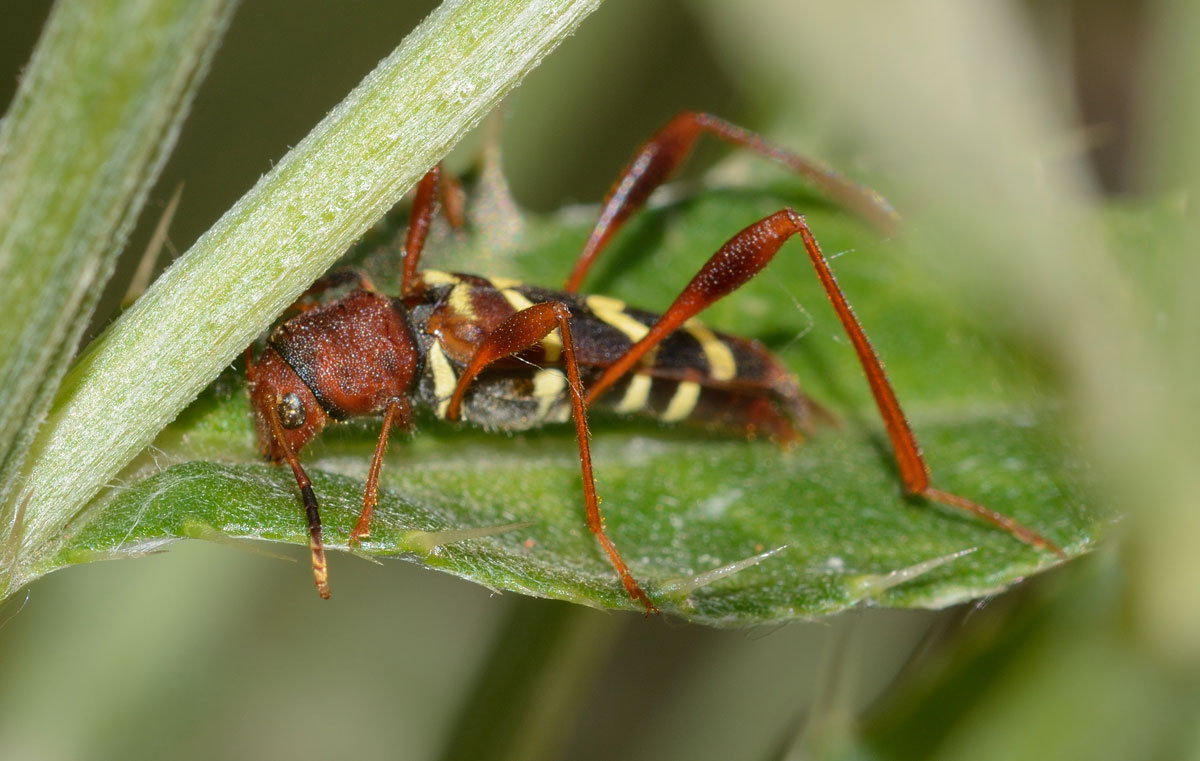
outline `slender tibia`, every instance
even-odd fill
[[[690,154],[699,136],[706,132],[735,145],[747,148],[803,176],[826,194],[888,234],[895,231],[900,220],[899,216],[889,203],[876,191],[856,183],[818,162],[795,154],[770,143],[757,134],[706,113],[684,112],[674,117],[642,146],[622,172],[606,196],[596,223],[565,286],[565,291],[574,292],[580,288],[588,270],[597,256],[628,218],[644,204],[652,192],[670,177]]]
[[[906,493],[972,513],[1008,532],[1021,541],[1037,548],[1050,551],[1064,559],[1066,555],[1060,547],[1011,518],[958,495],[932,487],[928,467],[915,436],[905,416],[883,365],[838,284],[817,242],[802,218],[793,211],[784,210],[791,213],[796,230],[800,234],[811,262],[858,356],[891,441]]]
[[[510,316],[484,339],[459,379],[447,409],[446,418],[453,420],[459,417],[463,395],[473,379],[492,362],[527,349],[538,343],[557,327],[562,340],[564,361],[580,458],[588,526],[597,538],[631,598],[641,602],[645,607],[647,614],[659,612],[634,577],[614,544],[606,533],[594,482],[585,407],[573,340],[569,324],[570,314],[568,307],[560,302],[545,302],[530,306]]]
[[[401,427],[408,427],[410,404],[406,399],[398,398],[390,401],[387,405],[375,453],[369,470],[364,493],[363,506],[356,524],[349,537],[348,543],[351,547],[359,544],[362,539],[369,536],[370,519],[378,499],[378,489],[379,473],[389,434],[395,420],[399,419]]]
[[[310,481],[294,453],[287,442],[278,416],[270,415],[270,420],[276,437],[287,461],[292,469],[302,496],[309,528],[311,557],[314,579],[319,595],[326,600],[331,596],[328,581],[328,572],[322,537],[322,529],[317,500]]]
[[[815,239],[801,216],[792,209],[784,209],[742,230],[715,253],[644,337],[613,363],[588,389],[585,403],[590,405],[626,373],[648,352],[685,322],[719,299],[740,287],[765,267],[787,239],[796,234],[800,235],[815,271],[857,355],[889,436],[906,493],[970,512],[1007,531],[1022,542],[1065,556],[1061,549],[1035,532],[1012,519],[962,497],[932,487],[927,466],[915,436],[904,414],[883,366],[835,279]]]
[[[405,258],[403,267],[401,296],[406,297],[412,295],[421,254],[435,212],[441,174],[441,167],[440,163],[429,170],[418,183],[411,211],[405,246]]]

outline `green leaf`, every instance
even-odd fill
[[[797,241],[786,246],[766,274],[711,310],[706,321],[720,329],[761,338],[784,358],[810,393],[842,420],[791,452],[766,441],[745,441],[690,428],[595,414],[592,426],[597,483],[611,536],[662,611],[712,625],[741,625],[825,614],[859,603],[931,607],[992,593],[1058,561],[976,520],[939,506],[903,499],[889,447],[856,361]],[[587,286],[649,308],[663,309],[711,252],[747,224],[790,203],[808,212],[808,219],[887,365],[941,487],[974,498],[1040,531],[1075,554],[1089,548],[1103,527],[1081,490],[1079,474],[1033,363],[955,306],[954,293],[938,292],[936,280],[908,265],[904,239],[887,240],[777,178],[761,188],[713,189],[655,209],[633,222],[602,261]],[[584,523],[577,453],[569,424],[514,436],[498,436],[424,417],[411,441],[399,434],[385,457],[379,508],[364,555],[404,557],[493,587],[603,607],[635,609]],[[241,374],[231,370],[161,436],[125,485],[107,494],[47,567],[145,552],[175,538],[225,536],[306,543],[305,525],[292,473],[259,461]],[[553,217],[528,219],[514,256],[487,256],[513,246],[488,234],[436,235],[424,263],[432,267],[473,263],[485,274],[506,274],[549,286],[562,282],[586,234],[592,211],[568,210]],[[361,505],[363,484],[379,423],[367,421],[332,429],[302,454],[320,500],[328,544],[343,547]],[[364,266],[378,283],[392,288],[398,275],[394,225],[382,227],[347,258]],[[758,562],[709,580],[692,577],[757,556]],[[463,529],[484,529],[486,535],[454,542]],[[336,592],[338,559],[334,556],[331,578]]]

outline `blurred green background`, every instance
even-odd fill
[[[1001,330],[1026,340],[1063,392],[1114,505],[1137,514],[1126,542],[986,603],[942,612],[860,610],[824,621],[732,633],[503,595],[398,561],[377,566],[337,554],[338,595],[323,603],[297,578],[302,567],[231,546],[191,541],[139,561],[84,566],[44,578],[0,609],[0,759],[394,756],[435,759],[447,749],[513,757],[611,758],[962,757],[1200,758],[1195,671],[1200,668],[1194,475],[1195,431],[1159,425],[1166,410],[1195,428],[1194,329],[1174,275],[1128,287],[1115,280],[1102,229],[1090,215],[1117,196],[1148,217],[1145,255],[1167,274],[1194,263],[1181,255],[1196,228],[1187,210],[1168,237],[1154,215],[1184,209],[1197,180],[1195,66],[1182,30],[1200,28],[1188,2],[1005,2],[936,11],[919,4],[747,2],[609,0],[510,97],[502,135],[506,169],[518,199],[538,211],[598,199],[636,144],[679,109],[707,109],[878,183],[930,241],[930,271],[959,284],[965,306],[1008,317]],[[435,4],[255,0],[240,7],[130,247],[128,272],[175,185],[184,183],[183,201],[171,227],[172,249],[183,251],[366,74]],[[25,4],[7,9],[0,39],[6,103],[49,5]],[[486,741],[497,712],[527,699],[538,715],[505,719],[511,735]],[[1135,343],[1147,361],[1116,368],[1103,353]],[[1098,315],[1096,294],[1128,291],[1129,307]],[[512,686],[511,699],[483,699],[475,686],[490,679]],[[1148,314],[1171,325],[1150,338],[1139,332]],[[703,150],[697,167],[722,154]]]

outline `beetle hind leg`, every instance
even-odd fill
[[[1007,516],[989,509],[967,498],[935,488],[932,484],[927,464],[881,361],[836,281],[825,257],[803,218],[793,209],[785,208],[747,227],[724,244],[705,264],[672,304],[638,342],[613,362],[587,390],[586,403],[590,405],[668,336],[710,305],[744,285],[768,264],[786,241],[796,235],[801,239],[816,274],[857,356],[891,443],[905,493],[969,512],[1008,532],[1017,539],[1036,548],[1049,551],[1065,559],[1063,550],[1044,537]],[[802,419],[811,410],[806,403],[796,409]],[[793,403],[798,404],[801,397],[795,395]]]

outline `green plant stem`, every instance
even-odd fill
[[[122,246],[176,137],[179,127],[235,6],[234,0],[98,0],[63,0],[56,4],[8,114],[0,126],[0,283],[4,283],[5,314],[0,323],[0,506],[6,505],[4,526],[11,526],[15,515],[17,472]]]
[[[435,11],[290,153],[210,229],[148,292],[88,349],[68,375],[33,446],[25,480],[30,500],[19,548],[16,580],[49,551],[77,512],[304,289],[472,127],[592,10],[601,0],[449,0]]]
[[[1200,440],[1195,423],[1200,413],[1200,399],[1195,392],[1200,356],[1195,335],[1200,324],[1200,304],[1194,294],[1200,263],[1194,254],[1200,246],[1200,215],[1195,211],[1200,194],[1200,149],[1194,136],[1200,127],[1200,96],[1192,85],[1200,71],[1200,54],[1190,33],[1200,21],[1200,6],[1186,0],[1157,3],[1158,14],[1151,28],[1150,65],[1157,75],[1148,78],[1154,111],[1159,118],[1149,120],[1140,151],[1151,159],[1160,187],[1174,189],[1182,200],[1176,252],[1169,280],[1156,285],[1153,307],[1166,329],[1159,331],[1158,344],[1170,372],[1156,375],[1154,393],[1170,401],[1160,419],[1147,426],[1144,441],[1157,441],[1152,462],[1138,460],[1134,473],[1161,491],[1152,498],[1139,494],[1148,518],[1132,536],[1128,556],[1132,582],[1129,595],[1138,631],[1156,650],[1178,664],[1200,665],[1200,608],[1178,603],[1194,592],[1193,580],[1200,574],[1200,556],[1194,551],[1200,539],[1200,513],[1196,509],[1200,475],[1195,466],[1200,453]]]
[[[625,618],[600,615],[579,606],[558,603],[550,604],[518,598],[511,601],[508,615],[467,701],[461,706],[442,755],[444,761],[484,758],[530,761],[559,757],[564,743],[589,689],[596,683],[597,674]]]

